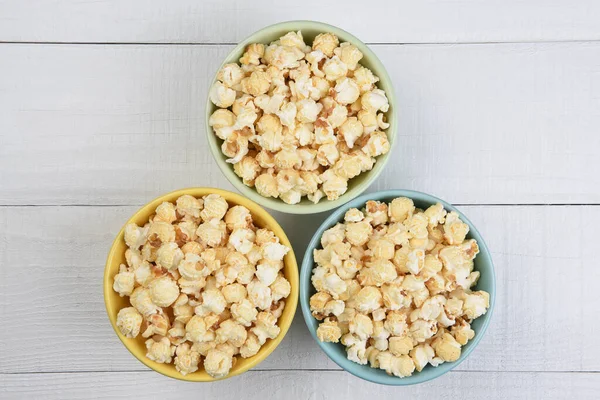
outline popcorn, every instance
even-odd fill
[[[391,337],[389,340],[389,351],[395,356],[408,355],[413,348],[413,342],[411,338],[407,336],[402,337]]]
[[[176,212],[186,218],[198,219],[200,217],[200,213],[203,207],[203,201],[200,200],[190,195],[183,195],[176,200]]]
[[[192,350],[189,343],[183,343],[177,347],[176,352],[176,356],[174,362],[176,368],[182,375],[186,375],[194,372],[198,370],[198,366],[200,361],[200,354],[196,351]]]
[[[238,303],[232,304],[231,309],[232,315],[238,323],[247,327],[251,325],[254,320],[255,322],[258,312],[255,307],[254,304],[247,299],[243,299]]]
[[[461,352],[461,345],[456,341],[452,335],[448,333],[444,333],[443,335],[437,338],[433,341],[431,345],[434,350],[436,355],[444,361],[449,362],[457,361],[460,356]]]
[[[333,50],[334,52],[341,60],[347,67],[350,70],[355,70],[357,66],[359,61],[363,58],[363,55],[357,47],[347,42],[339,44],[341,45]]]
[[[243,183],[254,188],[261,196],[277,198],[288,204],[299,204],[304,198],[316,204],[325,197],[330,201],[336,200],[346,193],[350,180],[372,169],[377,157],[388,152],[391,147],[385,132],[389,127],[385,116],[390,107],[385,92],[374,85],[380,80],[368,69],[359,64],[363,57],[362,51],[350,43],[339,43],[337,36],[331,33],[319,33],[310,46],[305,43],[301,31],[287,33],[278,40],[266,45],[257,43],[248,45],[238,63],[226,63],[217,74],[217,79],[210,91],[210,99],[217,107],[208,120],[218,138],[222,140],[221,150]],[[218,241],[217,232],[207,225],[209,218],[187,217],[200,225],[200,244],[207,246],[207,239]],[[144,245],[143,230],[136,233],[131,226],[131,246]],[[185,232],[182,227],[177,240],[168,238],[161,242],[183,242],[180,238]],[[154,249],[147,248],[146,253],[152,256]],[[171,222],[171,214],[164,221]]]
[[[358,66],[354,72],[354,76],[353,77],[359,86],[361,93],[370,92],[374,88],[374,84],[378,82],[379,78],[374,75],[371,70],[367,68],[362,66]]]
[[[233,320],[229,319],[220,324],[219,328],[216,331],[216,343],[223,343],[227,342],[236,347],[241,347],[245,342],[247,338],[247,332],[244,326],[241,325]]]
[[[324,321],[326,322],[321,323],[317,329],[317,337],[320,341],[325,342],[331,342],[335,343],[339,342],[339,340],[342,334],[341,330],[336,322],[328,318]]]
[[[145,342],[147,350],[146,357],[155,362],[160,363],[170,363],[174,354],[175,354],[176,347],[172,346],[168,338],[162,337],[160,340],[156,341],[153,339],[149,339]]]
[[[210,89],[209,96],[212,102],[216,105],[221,108],[226,108],[232,105],[236,98],[236,91],[226,86],[220,81],[216,81]]]
[[[325,56],[329,57],[333,56],[335,50],[339,43],[339,39],[334,34],[330,33],[322,33],[317,35],[313,42],[312,49],[322,52]]]
[[[205,357],[204,368],[212,377],[224,377],[235,364],[236,356],[251,357],[257,353],[265,342],[278,336],[281,331],[277,323],[285,307],[285,299],[290,295],[291,285],[282,272],[285,255],[290,251],[271,230],[255,226],[250,212],[245,206],[230,206],[221,195],[211,194],[200,199],[187,195],[181,196],[174,202],[165,202],[159,205],[148,223],[142,227],[132,224],[126,225],[124,238],[128,247],[125,253],[126,262],[115,275],[113,289],[122,296],[129,296],[130,307],[123,308],[117,313],[116,327],[125,337],[134,338],[140,334],[146,339],[147,357],[159,363],[173,363],[182,376],[201,369],[201,357]],[[345,304],[340,300],[324,305],[328,315],[337,316],[344,312]],[[223,80],[235,86],[236,68],[230,67],[229,75],[222,75]],[[290,170],[290,174],[282,177],[282,184],[299,184],[292,175],[298,171]],[[218,118],[230,118],[229,114],[215,115],[213,127],[219,125]],[[250,102],[239,101],[237,107],[250,108]],[[329,280],[333,290],[342,290],[337,283]],[[316,178],[309,175],[304,175],[310,183]],[[259,163],[254,158],[248,157],[250,164]],[[249,163],[245,158],[235,166]]]
[[[347,105],[356,102],[360,95],[360,91],[359,87],[356,82],[352,79],[344,78],[339,80],[335,87],[335,92],[334,97],[337,102],[342,105]]]
[[[240,59],[240,63],[244,65],[260,65],[260,58],[265,54],[265,48],[263,44],[254,43],[249,45],[246,49],[245,53],[243,55]]]
[[[135,338],[139,334],[141,325],[143,320],[142,315],[133,307],[127,307],[120,310],[117,315],[117,319],[116,323],[117,327],[122,335],[129,338]]]
[[[314,266],[311,281],[317,291],[310,299],[309,305],[313,317],[320,321],[317,331],[319,341],[340,342],[346,347],[347,358],[360,364],[370,363],[371,367],[383,369],[389,374],[401,377],[410,376],[415,370],[419,372],[428,364],[436,366],[444,362],[454,362],[460,357],[461,347],[476,336],[470,324],[472,320],[484,314],[489,307],[489,293],[471,290],[480,276],[480,271],[474,271],[474,259],[480,250],[474,239],[466,239],[468,228],[456,212],[447,213],[441,204],[433,205],[425,210],[417,209],[411,199],[397,197],[388,204],[376,201],[368,201],[363,209],[349,209],[344,216],[344,221],[325,231],[321,238],[321,249],[314,249]],[[370,145],[362,143],[364,148]]]
[[[211,376],[215,378],[221,378],[227,375],[232,367],[233,361],[232,357],[222,351],[216,349],[212,349],[208,351],[208,352],[204,361],[204,367],[206,372]]]
[[[131,249],[137,250],[141,246],[142,246],[147,239],[148,234],[147,229],[138,226],[134,223],[130,223],[125,226],[124,233],[124,239],[127,246]]]
[[[280,328],[276,325],[277,319],[273,314],[268,312],[263,311],[258,314],[255,322],[255,326],[249,330],[257,336],[258,340],[261,345],[265,343],[266,339],[274,339],[279,334]]]
[[[119,273],[115,275],[114,280],[113,286],[113,290],[118,293],[121,297],[126,296],[130,296],[134,288],[135,281],[135,277],[134,273],[128,270],[123,263],[120,267]]]
[[[360,312],[367,314],[372,312],[380,308],[383,304],[382,295],[379,289],[373,286],[364,286],[358,293],[355,299],[356,301],[356,309]]]
[[[240,353],[241,357],[246,358],[252,357],[257,354],[260,349],[261,345],[256,335],[252,333],[249,333],[245,342],[240,348]]]

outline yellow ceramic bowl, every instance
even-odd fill
[[[161,364],[146,358],[146,348],[144,344],[145,339],[140,335],[134,339],[124,337],[116,327],[117,312],[124,307],[130,306],[128,298],[119,296],[112,288],[113,284],[113,277],[117,274],[120,264],[125,263],[125,252],[127,248],[124,241],[124,227],[118,234],[110,250],[106,264],[104,276],[104,297],[106,309],[111,324],[117,335],[124,345],[137,359],[150,368],[166,376],[187,381],[204,382],[217,380],[206,373],[202,368],[197,372],[183,376],[175,368],[173,364]],[[239,205],[247,207],[251,213],[256,227],[267,228],[273,231],[284,245],[293,248],[283,230],[273,217],[257,204],[235,193],[213,188],[189,188],[172,192],[156,199],[144,206],[129,219],[127,223],[133,222],[139,225],[144,225],[155,210],[158,205],[165,201],[174,202],[179,197],[186,194],[198,197],[213,193],[220,195],[227,200],[230,206]],[[256,355],[246,359],[239,357],[236,364],[231,370],[229,375],[222,379],[238,375],[254,367],[264,360],[280,343],[291,325],[297,305],[299,285],[298,269],[293,249],[285,256],[283,273],[291,286],[291,291],[286,301],[285,307],[278,323],[281,330],[279,335],[274,339],[267,340]]]

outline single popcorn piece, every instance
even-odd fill
[[[194,197],[190,195],[183,195],[177,199],[176,204],[176,212],[186,218],[198,219],[200,217],[200,213],[203,207],[203,201]]]
[[[264,227],[255,226],[250,210],[244,206],[230,205],[221,195],[210,194],[201,199],[188,195],[181,196],[174,202],[162,202],[144,227],[131,224],[126,230],[127,249],[124,254],[126,262],[114,277],[114,290],[122,296],[128,296],[131,306],[118,311],[115,324],[120,333],[129,338],[146,337],[147,358],[160,363],[173,363],[177,371],[183,375],[198,371],[203,356],[205,371],[215,377],[225,376],[235,364],[238,355],[247,359],[258,353],[265,342],[279,335],[278,319],[283,313],[291,288],[290,282],[286,279],[284,259],[290,248],[282,244],[274,232]],[[324,311],[333,318],[344,312],[345,304],[342,300],[334,300],[324,305]],[[329,279],[332,290],[346,289]]]
[[[231,312],[236,321],[242,325],[248,327],[257,319],[258,312],[254,304],[247,299],[244,299],[239,302],[231,305]]]
[[[249,330],[256,335],[261,345],[265,343],[267,339],[273,339],[279,335],[280,329],[276,324],[278,319],[271,313],[262,311],[258,315],[255,322],[255,326]]]
[[[383,300],[381,292],[377,287],[371,286],[364,286],[358,293],[355,298],[356,304],[355,308],[359,311],[366,314],[371,313],[380,308],[383,304]]]
[[[349,148],[353,148],[355,143],[357,139],[361,137],[363,133],[363,126],[361,122],[355,117],[350,117],[339,127],[339,131],[343,137],[346,143]]]
[[[231,319],[222,322],[219,327],[216,331],[216,343],[225,343],[227,342],[236,347],[241,347],[245,342],[247,338],[247,332],[244,326],[243,326]]]
[[[158,363],[171,363],[173,355],[175,354],[176,347],[172,346],[168,338],[164,337],[157,341],[153,339],[149,339],[145,342],[147,350],[147,354],[146,355],[149,359]]]
[[[239,84],[244,77],[244,73],[238,64],[234,63],[229,63],[224,65],[217,75],[217,79],[223,83],[227,87],[231,88]]]
[[[325,78],[329,81],[335,81],[341,78],[346,76],[348,72],[347,66],[342,62],[338,56],[334,56],[329,59],[324,63],[323,67],[323,71],[325,74]],[[347,102],[345,103],[340,102],[340,104],[348,104]]]
[[[167,202],[162,202],[156,209],[155,220],[158,220],[170,223],[172,223],[177,219],[175,207],[173,203]]]
[[[183,343],[177,347],[175,354],[176,354],[174,362],[176,368],[182,375],[186,375],[194,372],[198,370],[198,366],[200,361],[200,354],[196,351],[192,350],[189,343]]]
[[[342,333],[336,321],[334,321],[328,318],[322,323],[321,323],[317,329],[317,338],[323,342],[327,342],[338,343]]]
[[[133,307],[127,307],[120,310],[117,315],[117,319],[116,323],[117,327],[122,335],[129,338],[133,338],[137,337],[140,331],[141,326],[143,319],[142,315]]]
[[[413,342],[411,338],[407,336],[401,337],[394,337],[389,338],[389,350],[393,355],[397,356],[408,355],[413,348]]]
[[[151,281],[148,287],[151,299],[153,303],[160,307],[167,307],[174,303],[178,297],[180,293],[179,288],[177,284],[174,280],[167,276],[163,276]]]
[[[469,231],[468,225],[462,222],[459,217],[458,213],[452,211],[446,215],[444,226],[443,224],[444,237],[448,244],[452,245],[455,244],[461,244],[464,240]]]
[[[118,293],[121,297],[126,296],[131,296],[134,288],[135,282],[135,277],[134,273],[128,270],[124,264],[121,264],[119,271],[119,273],[115,275],[114,280],[113,286],[113,290]]]
[[[241,80],[241,89],[243,92],[252,96],[257,96],[263,94],[267,92],[270,86],[270,79],[269,75],[265,72],[257,70],[250,74],[250,76],[245,78]],[[228,107],[233,104],[235,97],[234,97],[229,105],[225,106],[221,106],[215,103],[218,107],[224,108]]]
[[[145,338],[155,335],[166,336],[170,326],[168,316],[161,313],[159,314],[154,314],[148,317],[146,322],[147,326],[146,330],[141,335]]]
[[[367,340],[373,333],[373,322],[367,315],[363,314],[356,314],[355,318],[352,320],[350,322],[349,328],[351,333],[356,335],[359,339],[363,340]]]
[[[359,61],[363,58],[362,52],[355,46],[347,42],[339,44],[341,45],[333,50],[334,52],[341,60],[347,67],[350,70],[355,70],[357,66]]]
[[[233,360],[231,356],[222,351],[216,349],[212,349],[208,351],[208,352],[204,361],[204,366],[205,370],[208,374],[214,378],[221,378],[229,374],[229,372],[232,367]]]
[[[172,270],[178,267],[184,256],[183,252],[175,242],[169,242],[161,245],[156,254],[156,261],[155,261],[157,265],[168,270]]]
[[[221,108],[226,108],[232,105],[236,98],[236,91],[226,86],[220,81],[216,81],[210,90],[209,96],[212,103]]]
[[[260,58],[265,54],[265,48],[263,44],[254,43],[249,45],[248,46],[244,54],[240,59],[240,63],[244,65],[260,65]]]
[[[337,83],[334,89],[335,91],[335,100],[340,104],[344,105],[348,105],[356,102],[360,95],[360,89],[357,83],[353,79],[345,78]]]
[[[150,293],[150,290],[143,287],[137,287],[132,293],[130,297],[130,302],[133,307],[140,312],[143,316],[147,317],[157,312],[159,307],[153,303]]]
[[[468,319],[475,319],[482,315],[486,313],[486,312],[489,307],[489,293],[482,291],[473,292],[473,293],[465,295],[463,306],[463,310]]]
[[[257,354],[260,349],[261,345],[256,335],[252,333],[249,333],[245,342],[240,348],[240,353],[241,357],[246,358],[252,357]]]
[[[138,226],[134,223],[130,223],[125,226],[124,233],[124,239],[127,246],[131,249],[137,250],[144,244],[147,239],[148,234],[147,229]]]
[[[433,340],[432,345],[436,355],[446,362],[452,362],[458,360],[461,354],[461,345],[455,339],[452,335],[448,333],[444,333],[443,335]]]

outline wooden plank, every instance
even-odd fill
[[[114,335],[105,314],[101,287],[104,261],[113,237],[127,218],[135,211],[135,207],[0,207],[0,324],[3,328],[0,356],[0,373],[110,371],[137,371],[146,369],[130,355]],[[458,369],[464,371],[600,371],[600,349],[595,343],[600,324],[596,316],[600,301],[591,282],[600,281],[600,270],[596,267],[595,232],[600,223],[600,206],[517,206],[471,206],[461,208],[480,229],[490,248],[496,265],[497,301],[491,326],[479,346]],[[312,341],[299,312],[291,331],[276,351],[258,369],[338,369]],[[274,214],[286,231],[292,233],[291,238],[297,257],[301,258],[310,237],[325,215],[312,216],[299,225],[295,216]]]
[[[187,186],[213,186],[232,189],[212,160],[204,134],[204,109],[208,82],[231,46],[170,46],[2,45],[0,55],[0,204],[141,204],[165,192]],[[389,71],[395,84],[401,117],[395,156],[371,189],[408,188],[432,193],[455,203],[469,204],[522,203],[600,203],[600,160],[594,151],[600,147],[600,43],[542,44],[373,46]]]
[[[356,0],[347,0],[342,3],[311,0],[300,2],[276,2],[272,0],[255,0],[250,3],[243,0],[173,1],[89,1],[59,0],[50,2],[38,1],[33,4],[15,0],[0,2],[0,41],[71,42],[234,43],[265,26],[282,21],[303,19],[324,21],[350,31],[365,42],[394,43],[484,42],[580,40],[600,39],[596,15],[600,14],[600,5],[594,0],[571,1],[565,0],[544,1],[494,0],[482,2],[473,0],[448,2],[442,0],[419,2],[389,0],[366,3]]]
[[[389,399],[397,398],[399,393],[410,398],[433,398],[443,393],[445,399],[538,399],[553,400],[575,398],[583,400],[596,399],[600,386],[600,375],[589,373],[522,373],[450,372],[444,376],[424,384],[399,388],[374,384],[355,377],[343,371],[250,371],[240,376],[223,381],[207,384],[192,384],[172,379],[150,372],[113,373],[35,374],[14,374],[0,375],[0,395],[5,395],[9,398],[20,398],[52,400],[85,399],[120,399],[141,398],[155,399],[168,398],[178,399],[199,398],[239,399],[241,390],[248,399],[270,398],[277,399],[361,399],[366,398]]]

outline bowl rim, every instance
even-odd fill
[[[473,223],[459,210],[451,204],[439,198],[429,194],[417,191],[400,189],[391,189],[361,195],[333,212],[318,228],[308,244],[301,266],[300,277],[300,304],[305,323],[312,337],[327,356],[339,366],[346,371],[357,377],[374,383],[393,386],[407,386],[426,382],[438,378],[455,368],[471,354],[484,336],[491,321],[496,299],[496,280],[494,264],[487,244]],[[469,225],[471,235],[476,236],[480,250],[480,254],[486,254],[489,261],[489,271],[485,272],[491,277],[490,304],[487,312],[482,317],[483,321],[474,338],[469,341],[470,346],[462,352],[458,361],[446,363],[434,368],[434,372],[420,378],[418,372],[408,378],[402,378],[391,376],[380,376],[368,374],[362,374],[363,368],[371,368],[370,366],[357,364],[344,357],[339,357],[330,350],[330,345],[342,345],[338,343],[324,343],[317,339],[316,332],[310,324],[314,319],[310,311],[309,300],[309,295],[312,285],[311,278],[313,266],[311,252],[320,246],[320,239],[324,231],[340,221],[347,210],[354,207],[361,208],[368,200],[380,200],[391,197],[407,197],[414,200],[442,204],[446,210],[457,212],[460,216],[461,220]]]
[[[275,219],[260,205],[236,193],[211,187],[190,187],[173,191],[155,198],[137,210],[124,224],[112,242],[104,269],[103,280],[103,296],[107,318],[120,341],[131,354],[150,369],[168,377],[184,381],[197,382],[210,382],[227,379],[245,372],[255,367],[267,358],[282,341],[291,326],[297,308],[299,289],[299,271],[293,247],[283,229]],[[156,207],[164,201],[173,201],[184,194],[188,194],[197,197],[209,194],[219,194],[229,202],[238,205],[242,205],[249,209],[252,215],[256,215],[266,222],[266,226],[273,231],[283,244],[291,248],[284,260],[285,264],[291,271],[291,276],[286,276],[290,284],[291,289],[281,316],[277,321],[281,331],[276,338],[268,340],[260,349],[258,353],[245,360],[250,360],[244,368],[233,371],[221,378],[214,378],[193,373],[185,376],[176,371],[173,364],[159,364],[147,359],[144,354],[138,354],[128,343],[129,338],[125,338],[116,327],[116,313],[113,319],[112,310],[116,307],[110,298],[113,293],[112,283],[113,277],[109,272],[111,264],[115,263],[114,259],[117,255],[117,244],[124,239],[124,230],[126,225],[145,214],[151,214]]]
[[[352,34],[340,28],[323,22],[307,20],[291,20],[270,25],[256,31],[237,44],[227,55],[214,74],[213,78],[209,81],[207,97],[205,108],[205,130],[212,156],[221,171],[232,185],[245,196],[264,207],[284,213],[297,214],[310,214],[328,211],[336,208],[355,198],[364,192],[379,176],[385,167],[395,147],[398,125],[398,116],[396,108],[396,95],[393,83],[384,65],[376,54],[363,42]],[[385,82],[391,89],[385,92],[392,111],[388,115],[389,126],[386,132],[390,145],[390,150],[385,154],[378,157],[372,169],[361,174],[365,175],[363,179],[336,200],[323,200],[317,204],[305,203],[290,205],[279,199],[269,198],[259,195],[254,188],[246,186],[229,165],[220,157],[221,153],[220,144],[209,123],[210,113],[212,106],[210,99],[210,89],[217,79],[217,75],[224,65],[231,62],[232,55],[239,52],[249,44],[260,41],[255,37],[265,35],[274,35],[276,31],[283,29],[289,31],[294,31],[306,29],[316,29],[336,34],[343,42],[350,42],[360,49],[364,59],[368,59],[373,65],[381,82]],[[272,40],[278,39],[274,36]]]

